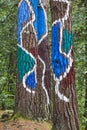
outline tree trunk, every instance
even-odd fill
[[[15,89],[14,89],[11,87],[15,85],[13,85],[14,83],[13,79],[15,79],[16,75],[15,68],[16,70],[16,54],[12,52],[9,54],[9,59],[8,72],[8,92],[10,92],[14,94]]]
[[[86,87],[85,94],[85,114],[84,114],[87,119],[87,72],[85,75],[85,83]],[[86,66],[87,64],[87,43],[85,46],[86,58]],[[85,130],[87,130],[87,123],[86,121],[86,126]]]
[[[85,114],[84,114],[87,119],[87,73],[86,71],[85,78],[85,84],[86,88],[85,93]],[[86,57],[85,64],[87,67],[87,26],[86,27],[85,30],[85,55]],[[84,1],[85,11],[85,15],[87,15],[87,8],[86,10],[87,6],[87,1],[85,0]],[[87,25],[87,17],[86,17],[85,22],[85,26],[86,24]],[[86,124],[85,130],[87,130],[87,121]]]
[[[72,34],[71,17],[71,3],[67,0],[50,0],[51,9],[52,19],[52,67],[55,84],[54,87],[55,90],[53,110],[53,130],[79,130],[78,110],[77,103],[77,99],[75,86],[75,82],[74,63],[73,46],[72,42],[73,38]]]
[[[31,116],[37,118],[46,118],[48,115],[48,109],[50,97],[50,64],[49,45],[49,41],[47,23],[47,7],[48,1],[44,2],[43,0],[38,2],[38,0],[31,0],[31,2],[28,0],[23,0],[19,3],[18,12],[18,52],[17,71],[18,69],[17,84],[16,101],[15,108],[15,112],[19,112],[24,116]]]

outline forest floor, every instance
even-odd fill
[[[52,127],[51,123],[49,123],[45,121],[34,121],[26,119],[20,118],[15,119],[11,119],[9,120],[5,118],[8,118],[4,116],[8,116],[6,114],[6,111],[4,115],[3,113],[5,112],[2,111],[0,111],[0,130],[51,130],[52,128]]]

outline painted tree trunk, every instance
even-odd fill
[[[78,112],[77,103],[77,99],[75,85],[75,81],[74,64],[73,45],[73,39],[71,21],[71,5],[70,1],[66,0],[50,0],[51,9],[52,19],[52,69],[55,83],[54,88],[55,89],[53,113],[53,121],[54,127],[53,125],[53,130],[79,130]]]
[[[45,3],[40,0],[21,0],[20,4],[19,2],[18,13],[18,46],[17,44],[18,51],[17,70],[18,70],[17,83],[16,102],[16,106],[15,108],[16,112],[20,112],[23,116],[32,116],[36,118],[40,117],[42,118],[46,118],[48,115],[48,108],[50,100],[49,96],[50,94],[50,65],[49,46],[49,41],[47,23],[47,7],[48,1],[46,2]]]

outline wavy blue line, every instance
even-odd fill
[[[59,22],[55,24],[54,25],[52,28],[52,68],[54,73],[57,78],[61,77],[59,76],[65,73],[63,72],[65,72],[67,67],[68,67],[68,61],[66,57],[62,54],[60,52],[59,48],[60,44],[59,46],[59,41],[60,27],[60,22]]]

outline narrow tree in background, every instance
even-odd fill
[[[87,8],[86,10],[87,6],[87,1],[85,0],[81,2],[83,2],[84,3],[85,7],[85,15],[86,13],[85,18],[85,26],[86,24],[85,31],[85,38],[84,36],[85,40],[85,57],[86,55],[85,64],[87,68]],[[87,119],[87,72],[86,70],[85,79],[85,87],[86,85],[85,94],[85,116]],[[87,123],[86,121],[86,126],[85,130],[87,130]]]
[[[15,106],[15,110],[16,112],[20,112],[23,116],[32,116],[37,118],[40,117],[44,118],[47,117],[48,113],[47,109],[45,109],[49,106],[50,98],[49,100],[50,82],[50,66],[49,47],[48,29],[47,26],[47,9],[48,1],[40,0],[21,0],[18,7],[18,46],[17,44],[18,51],[17,70],[18,70],[17,83],[16,102]]]
[[[78,112],[77,103],[77,99],[75,85],[75,81],[74,64],[73,45],[73,39],[71,21],[71,5],[70,1],[66,0],[50,0],[51,9],[52,19],[52,67],[55,84],[54,87],[55,90],[53,110],[53,130],[79,130]]]
[[[85,116],[87,119],[87,72],[85,75],[85,82],[86,88],[85,93],[86,91],[85,96]],[[86,53],[85,52],[86,56],[86,67],[87,65],[87,42],[85,45],[85,51]],[[86,126],[85,130],[87,130],[87,123],[86,121]],[[87,38],[86,37],[86,39],[87,39]]]

